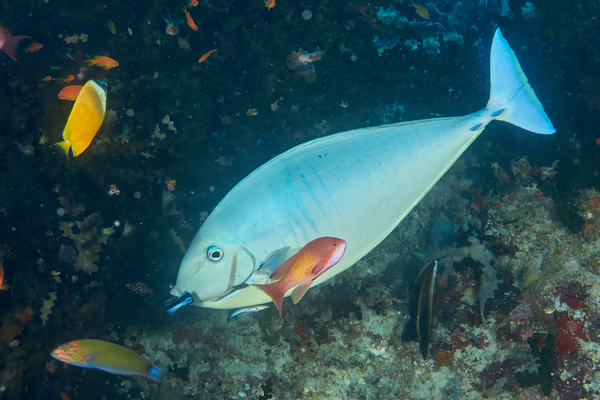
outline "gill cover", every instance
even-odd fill
[[[186,291],[190,293],[196,302],[223,296],[229,293],[233,287],[244,283],[254,271],[256,264],[255,259],[245,247],[239,244],[227,244],[207,243],[198,234],[190,246],[182,261],[175,286],[171,289],[171,295],[180,296]]]

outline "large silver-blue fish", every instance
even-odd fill
[[[324,282],[350,267],[382,241],[429,191],[492,120],[504,121],[539,134],[553,134],[555,130],[524,74],[514,53],[498,29],[493,40],[491,52],[491,89],[489,101],[484,109],[462,117],[437,118],[379,126],[343,132],[304,143],[274,158],[253,172],[232,189],[208,217],[191,244],[181,263],[176,284],[170,292],[176,297],[188,291],[197,306],[226,309],[246,307],[271,301],[264,292],[248,283],[268,283],[271,272],[310,241],[323,236],[339,237],[347,242],[346,254],[339,263],[315,280],[313,286]]]

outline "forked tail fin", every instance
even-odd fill
[[[495,119],[505,121],[535,133],[542,134],[551,134],[556,131],[552,124],[523,71],[515,54],[506,41],[498,28],[495,33],[491,50],[490,70],[491,76],[491,86],[490,97],[486,109],[492,111],[492,115]]]
[[[31,37],[27,36],[13,36],[5,27],[0,27],[0,38],[3,38],[4,43],[0,48],[5,51],[8,56],[15,61],[17,61],[16,56],[16,51],[22,39],[28,38],[31,39]]]

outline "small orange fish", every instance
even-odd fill
[[[198,4],[198,0],[191,0],[190,5],[191,7],[195,7],[198,6],[199,2]]]
[[[184,5],[182,9],[186,15],[187,23],[190,27],[192,30],[197,31],[198,29],[186,7]]]
[[[36,52],[40,50],[43,46],[43,44],[35,42],[34,42],[30,44],[25,51],[25,53],[32,52]]]
[[[264,0],[264,4],[267,9],[269,10],[275,7],[275,0]]]
[[[5,290],[9,289],[9,286],[5,283],[4,282],[4,270],[1,264],[0,265],[0,290]]]
[[[49,75],[41,79],[41,81],[48,82],[52,80],[53,78]]]
[[[74,75],[70,75],[66,78],[63,78],[62,81],[64,83],[68,83],[74,80],[75,79]]]
[[[64,400],[70,400],[68,396],[63,392],[60,392],[61,399]]]
[[[310,242],[306,245],[297,253],[278,267],[272,274],[270,278],[278,281],[273,283],[261,285],[254,285],[269,295],[277,307],[281,318],[282,312],[282,305],[283,299],[288,290],[295,288],[292,292],[292,299],[295,304],[299,302],[305,294],[313,281],[332,267],[341,259],[344,254],[346,247],[346,241],[337,238],[329,237],[321,237]]]
[[[96,56],[92,59],[88,60],[85,61],[86,66],[96,65],[102,67],[106,70],[119,66],[119,63],[115,60],[111,58],[104,56]]]
[[[411,0],[412,6],[415,7],[415,11],[418,15],[427,20],[431,19],[430,18],[430,15],[427,8],[421,5],[415,4],[414,1]]]
[[[80,92],[83,87],[82,85],[69,85],[71,86],[67,86],[61,90],[57,96],[60,99],[64,100],[75,101],[77,98]]]
[[[198,63],[201,63],[207,60],[208,57],[213,53],[217,52],[219,50],[217,49],[213,49],[206,53],[199,59]]]

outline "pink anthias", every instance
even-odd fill
[[[21,40],[27,38],[32,39],[28,36],[14,36],[5,28],[0,26],[0,49],[5,51],[8,56],[15,61],[17,61],[15,54]]]

